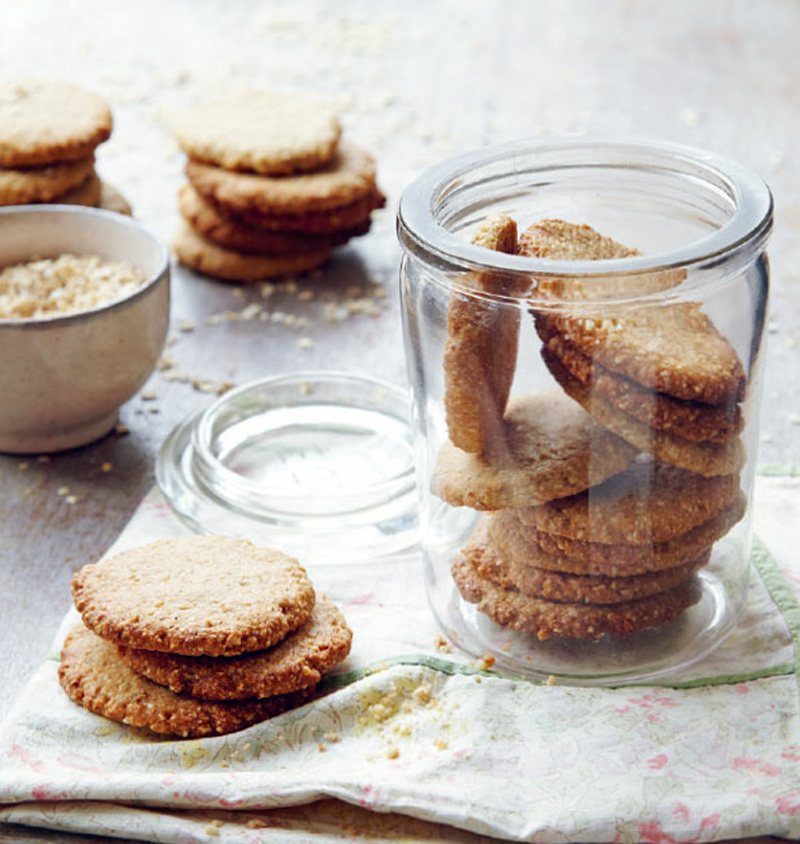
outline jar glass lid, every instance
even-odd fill
[[[332,372],[309,372],[258,380],[225,394],[210,407],[185,419],[165,440],[157,460],[156,477],[161,490],[177,514],[196,531],[248,538],[259,544],[275,546],[313,564],[357,562],[410,549],[417,544],[418,514],[407,396],[399,387],[364,376]]]

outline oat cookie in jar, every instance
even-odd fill
[[[425,577],[430,603],[443,629],[462,649],[476,656],[491,654],[500,668],[517,674],[578,683],[612,683],[678,673],[713,651],[733,629],[743,609],[750,575],[751,504],[763,362],[762,342],[768,293],[766,245],[772,226],[772,196],[761,179],[735,162],[690,148],[661,143],[574,139],[518,143],[466,154],[430,169],[404,190],[398,214],[398,233],[404,252],[400,275],[406,350],[413,397]]]

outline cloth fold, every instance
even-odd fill
[[[41,666],[0,728],[0,821],[60,830],[160,841],[334,841],[349,833],[373,840],[478,841],[487,836],[512,840],[622,842],[708,841],[759,835],[800,838],[800,713],[797,664],[800,623],[800,566],[790,529],[800,516],[800,478],[760,477],[757,482],[755,563],[741,623],[716,652],[686,670],[652,684],[597,688],[555,686],[501,676],[437,647],[438,631],[427,605],[419,559],[415,556],[360,565],[308,567],[314,584],[342,606],[354,633],[354,650],[336,675],[326,679],[321,699],[244,731],[212,739],[172,741],[95,716],[74,705],[57,686],[57,646],[77,614],[66,617],[50,658]],[[187,532],[154,490],[144,501],[113,550]]]

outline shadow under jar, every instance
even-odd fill
[[[427,595],[443,631],[462,648],[517,674],[583,684],[640,680],[684,668],[712,652],[733,629],[743,608],[750,574],[750,504],[757,447],[768,273],[765,248],[772,226],[772,198],[764,182],[741,165],[702,151],[664,143],[597,139],[532,141],[490,148],[454,158],[427,171],[403,192],[397,230],[404,252],[400,275],[406,351],[413,398],[413,423]]]

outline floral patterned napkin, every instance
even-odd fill
[[[59,830],[157,841],[330,842],[343,839],[474,842],[495,838],[541,841],[647,842],[706,841],[760,835],[800,838],[800,714],[797,665],[800,630],[800,563],[792,530],[800,518],[800,477],[761,476],[756,491],[756,563],[741,624],[713,655],[658,687],[574,688],[504,678],[437,648],[438,633],[425,598],[419,559],[415,556],[348,566],[309,568],[316,586],[342,605],[355,634],[353,653],[328,684],[331,695],[234,735],[176,742],[96,717],[72,704],[57,686],[57,647],[75,615],[66,617],[52,656],[41,666],[0,729],[0,821]],[[186,531],[155,490],[145,500],[113,550]]]

